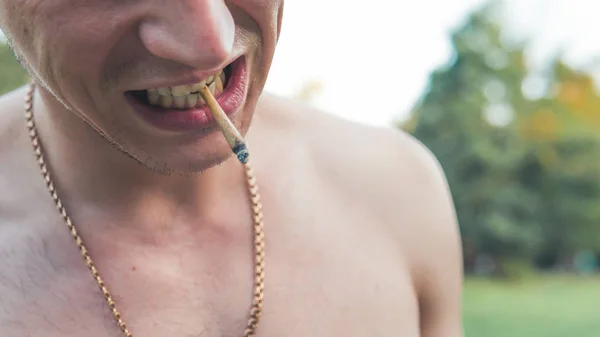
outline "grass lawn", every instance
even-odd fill
[[[600,277],[592,277],[540,276],[517,282],[504,282],[469,278],[465,281],[464,298],[464,324],[466,337],[600,337]]]

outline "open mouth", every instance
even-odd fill
[[[230,64],[222,70],[210,76],[206,80],[190,85],[182,85],[170,87],[162,87],[144,90],[138,90],[129,92],[131,96],[141,104],[172,110],[173,109],[181,110],[194,109],[204,106],[206,104],[198,92],[206,85],[209,89],[213,96],[218,97],[225,89],[229,83],[232,75],[232,65]]]
[[[203,130],[209,125],[215,123],[212,113],[199,93],[201,89],[207,86],[223,111],[230,118],[243,107],[247,95],[249,73],[246,62],[246,58],[242,55],[223,69],[205,78],[196,78],[204,80],[197,83],[188,83],[180,85],[150,88],[143,90],[132,90],[125,92],[125,97],[135,113],[142,118],[160,129],[179,132],[183,132]]]

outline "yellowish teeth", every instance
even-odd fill
[[[185,96],[191,93],[190,86],[186,85],[183,85],[179,86],[171,87],[170,91],[172,96]]]
[[[173,101],[176,108],[182,109],[186,107],[186,96],[173,96]]]
[[[173,101],[173,97],[169,95],[162,96],[162,94],[160,98],[160,103],[163,108],[171,108],[172,106]]]
[[[199,94],[200,89],[208,85],[208,87],[211,93],[216,96],[223,92],[224,89],[225,73],[221,71],[198,83],[191,85],[184,85],[168,87],[163,87],[147,90],[147,96],[149,104],[160,106],[169,109],[184,109],[195,108],[203,105],[206,103]]]
[[[188,108],[192,108],[196,106],[198,104],[199,94],[190,94],[185,97],[186,101],[186,105]]]
[[[221,92],[223,91],[223,84],[221,78],[222,77],[215,77],[214,82],[216,86],[216,91]]]
[[[161,87],[156,89],[159,94],[162,95],[170,95],[170,89],[167,87]]]
[[[155,90],[149,90],[148,93],[148,99],[151,105],[158,105],[160,102],[160,94]]]
[[[196,84],[190,86],[190,92],[191,92],[195,93],[200,91],[200,89],[204,87],[206,85],[206,81],[203,81]]]

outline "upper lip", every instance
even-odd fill
[[[235,58],[220,68],[214,68],[216,69],[205,71],[207,70],[192,70],[178,76],[167,78],[161,78],[151,79],[138,86],[134,88],[127,91],[137,91],[141,90],[154,89],[162,87],[169,87],[185,85],[190,85],[195,84],[208,79],[209,77],[222,70],[229,65],[239,59]]]

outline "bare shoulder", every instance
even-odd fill
[[[0,97],[0,164],[0,207],[0,224],[2,219],[16,212],[19,207],[14,206],[19,204],[19,197],[24,197],[20,192],[25,193],[29,184],[27,177],[23,172],[29,170],[33,161],[33,154],[24,150],[29,143],[27,131],[24,116],[23,103],[26,92],[26,88],[20,88]]]
[[[310,152],[311,160],[315,162],[320,175],[343,194],[350,195],[359,203],[376,211],[383,218],[402,220],[393,225],[398,229],[403,230],[405,226],[412,226],[411,233],[434,230],[442,230],[441,226],[451,227],[445,229],[454,231],[455,227],[453,207],[443,170],[434,155],[421,143],[409,134],[392,127],[375,127],[347,121],[298,102],[281,98],[269,96],[267,105],[271,105],[269,120],[277,124],[274,128],[278,129],[285,138],[301,143],[305,150]],[[432,222],[423,220],[435,216],[447,218]]]
[[[23,140],[27,138],[27,133],[24,118],[24,100],[26,93],[26,88],[22,87],[6,94],[0,96],[0,162],[7,163],[17,149],[17,144],[21,144]],[[0,165],[1,167],[6,165]]]
[[[281,128],[287,130],[287,136],[301,141],[308,150],[321,179],[330,188],[336,189],[346,207],[365,208],[373,222],[353,225],[376,226],[397,239],[398,245],[409,264],[411,276],[419,299],[424,336],[460,336],[460,301],[462,286],[462,256],[459,231],[451,196],[443,170],[436,158],[423,144],[408,134],[396,128],[368,126],[346,121],[304,105],[278,98],[271,98],[278,107]]]
[[[14,143],[16,134],[22,133],[23,129],[25,126],[23,120],[23,110],[24,100],[26,93],[26,88],[22,87],[0,96],[0,157],[2,154],[2,150]]]
[[[281,98],[269,96],[266,105],[272,105],[269,120],[277,124],[274,128],[278,129],[284,137],[302,144],[303,150],[310,152],[310,159],[314,162],[320,176],[331,186],[339,190],[341,195],[351,196],[353,202],[372,209],[383,222],[390,225],[392,230],[398,230],[400,235],[410,241],[418,237],[430,241],[438,237],[456,239],[457,226],[451,197],[443,170],[436,158],[423,144],[407,133],[392,127],[374,127],[348,121],[320,111],[304,104]]]

